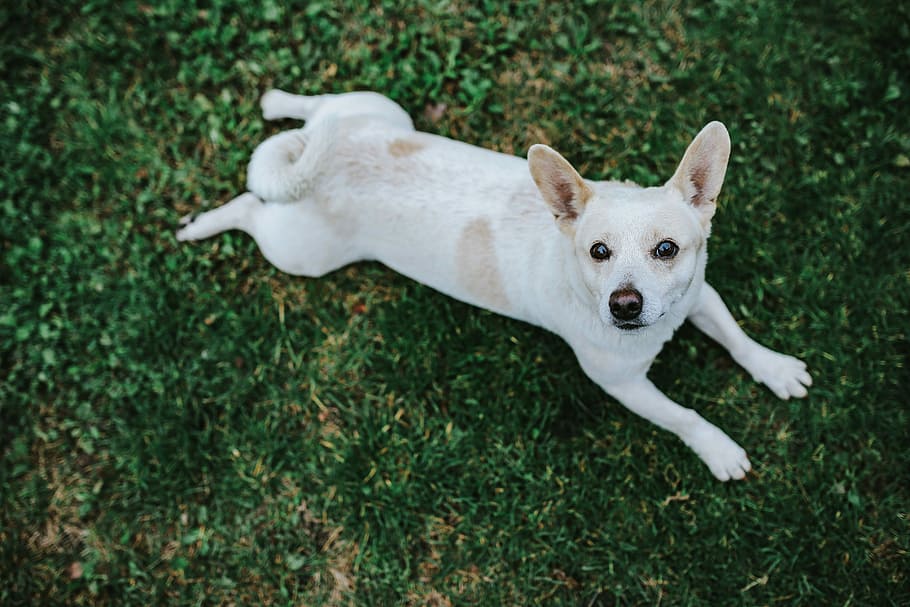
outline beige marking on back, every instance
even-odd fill
[[[405,157],[413,154],[421,150],[425,147],[425,144],[417,141],[402,139],[395,139],[389,143],[388,150],[393,157]]]
[[[458,283],[464,287],[469,295],[483,305],[499,311],[509,310],[510,306],[503,285],[493,245],[493,235],[488,219],[482,217],[473,220],[468,224],[458,239],[456,255],[457,275]]]

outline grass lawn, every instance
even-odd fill
[[[176,2],[22,1],[0,7],[0,598],[1,605],[812,605],[910,605],[910,374],[907,369],[910,287],[910,5],[884,2],[455,2]],[[377,89],[403,104],[423,129],[522,156],[533,142],[546,142],[564,153],[586,177],[658,184],[670,176],[691,137],[711,118],[727,123],[734,148],[711,240],[708,275],[748,332],[765,344],[807,360],[816,382],[806,401],[778,401],[697,330],[685,325],[656,362],[650,377],[671,397],[717,423],[748,450],[757,473],[749,482],[721,484],[678,439],[626,411],[586,378],[566,345],[553,334],[458,303],[376,264],[357,264],[315,281],[290,277],[268,266],[249,237],[236,232],[186,246],[173,238],[178,216],[218,205],[244,189],[248,155],[263,138],[291,125],[263,123],[257,98],[273,85],[302,93]]]

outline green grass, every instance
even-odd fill
[[[907,408],[910,283],[910,10],[904,3],[786,2],[505,3],[311,3],[175,2],[10,2],[0,8],[0,597],[2,605],[910,605],[910,415]],[[624,410],[584,376],[565,345],[552,334],[457,303],[375,264],[358,264],[316,281],[291,278],[269,267],[248,237],[234,232],[194,245],[177,245],[172,231],[180,214],[218,204],[242,190],[248,153],[279,126],[262,123],[257,97],[273,85],[304,93],[372,89],[387,93],[413,114],[420,128],[516,154],[543,140],[565,153],[587,177],[657,184],[670,175],[691,136],[711,118],[726,122],[735,145],[711,243],[709,277],[756,339],[807,360],[817,381],[807,401],[779,402],[696,330],[685,326],[659,358],[650,375],[672,398],[699,410],[748,448],[758,475],[747,483],[719,484],[684,444]],[[438,121],[424,109],[446,104]]]

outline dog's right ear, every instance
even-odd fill
[[[554,215],[560,229],[569,229],[581,213],[592,192],[583,179],[567,160],[549,146],[537,144],[531,147],[528,153],[528,159],[530,172],[544,200]]]

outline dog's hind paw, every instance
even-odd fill
[[[808,395],[807,388],[812,385],[812,376],[808,373],[806,364],[797,358],[779,353],[758,345],[757,348],[742,358],[741,363],[750,373],[755,380],[764,384],[779,398],[786,400],[792,397],[797,398],[802,398]]]
[[[702,422],[692,434],[685,439],[686,444],[696,452],[717,479],[723,481],[743,479],[751,469],[751,464],[745,450],[718,428],[703,419]]]
[[[301,97],[276,89],[272,89],[261,95],[260,104],[264,120],[275,120],[292,117],[295,114],[294,107],[300,105],[300,102],[295,103],[295,99],[301,99]]]
[[[177,241],[180,242],[194,240],[193,233],[193,223],[197,217],[197,213],[191,213],[186,215],[185,215],[179,219],[178,224],[180,226],[175,235]]]

